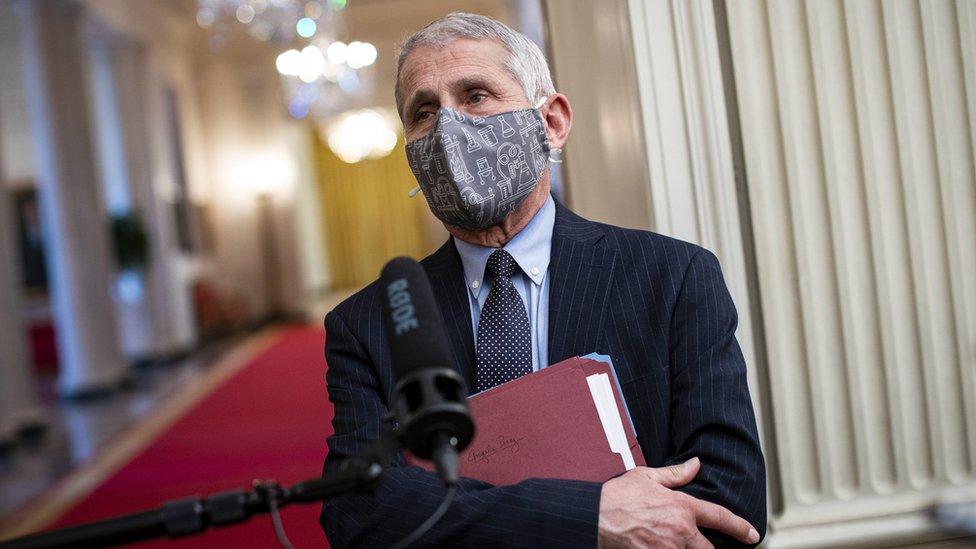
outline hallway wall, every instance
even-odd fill
[[[376,159],[367,159],[355,164],[347,164],[337,157],[319,137],[315,137],[315,144],[319,197],[326,221],[324,229],[327,235],[331,281],[335,289],[351,289],[363,287],[377,278],[385,263],[394,257],[406,255],[419,260],[433,251],[428,248],[425,232],[425,219],[430,213],[423,196],[409,197],[404,189],[409,189],[417,183],[406,161],[402,136],[390,155]]]
[[[290,122],[280,97],[280,85],[274,63],[275,51],[253,47],[252,40],[234,42],[225,52],[212,53],[207,45],[208,33],[198,27],[187,4],[149,0],[67,0],[63,3],[37,2],[15,18],[13,7],[29,5],[25,2],[4,2],[0,28],[0,109],[4,123],[0,125],[1,182],[4,187],[34,187],[54,162],[68,157],[91,167],[93,184],[84,198],[105,207],[70,210],[79,184],[67,175],[44,188],[65,192],[66,213],[92,212],[73,225],[74,233],[109,237],[110,215],[138,211],[148,238],[148,261],[136,278],[139,286],[123,286],[121,272],[112,257],[105,257],[105,280],[68,276],[75,289],[61,294],[90,295],[96,311],[111,310],[101,333],[118,332],[119,341],[110,344],[125,353],[125,363],[175,356],[197,345],[194,287],[202,279],[215,286],[223,316],[239,324],[259,319],[269,312],[268,281],[274,279],[281,294],[281,312],[300,311],[304,303],[296,238],[293,181],[298,170],[292,139],[296,123]],[[27,59],[45,59],[41,83],[59,76],[51,39],[41,39],[34,57],[24,57],[23,21],[47,21],[53,12],[70,18],[78,61],[71,76],[78,85],[78,104],[67,109],[49,98],[29,93],[26,69],[38,64]],[[121,355],[111,375],[88,376],[84,367],[67,366],[91,361],[68,360],[90,343],[73,344],[63,335],[91,320],[91,311],[76,314],[67,307],[52,306],[49,297],[39,294],[21,300],[14,322],[44,324],[54,319],[62,365],[63,392],[112,390],[128,372]],[[62,243],[67,232],[49,235],[47,264],[68,265],[83,276],[94,259],[86,256],[78,243]],[[40,165],[35,160],[37,134],[49,131],[48,123],[34,115],[38,105],[74,114],[70,125],[54,126]],[[271,219],[261,226],[256,195],[266,192],[276,194]],[[262,269],[262,238],[273,232],[276,250],[269,270]],[[253,184],[256,166],[275,176],[285,174],[280,186],[269,190],[263,180]],[[59,217],[41,208],[48,222]]]
[[[23,185],[34,176],[33,153],[30,144],[28,130],[29,125],[25,106],[27,99],[20,51],[17,45],[17,34],[16,21],[8,5],[0,7],[4,16],[0,18],[0,73],[3,77],[0,87],[0,112],[3,118],[3,124],[0,128],[0,157],[3,161],[0,165],[0,180],[11,186]]]

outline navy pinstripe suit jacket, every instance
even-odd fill
[[[549,362],[594,352],[611,355],[633,418],[638,438],[649,466],[665,466],[698,456],[703,465],[696,479],[682,490],[698,498],[718,503],[751,522],[762,535],[766,524],[765,469],[746,381],[745,363],[734,335],[737,317],[715,256],[702,248],[661,235],[595,223],[576,215],[557,203],[550,268]],[[423,541],[432,545],[574,547],[596,546],[600,483],[536,478],[500,488],[472,479],[462,479],[456,501]],[[327,387],[335,412],[325,471],[331,470],[344,458],[358,453],[377,437],[395,382],[381,319],[381,290],[375,282],[349,298],[326,316]],[[376,496],[335,497],[324,505],[320,521],[333,546],[386,547],[409,533],[435,510],[445,492],[434,475],[398,462],[388,470]],[[457,366],[470,388],[474,386],[475,352],[470,310],[459,257],[451,240],[423,261],[443,313]],[[714,532],[704,532],[716,545],[731,545],[731,540]]]

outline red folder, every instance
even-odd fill
[[[468,447],[459,454],[461,476],[480,479],[495,485],[513,484],[528,478],[554,478],[605,481],[626,471],[629,465],[646,465],[612,368],[609,364],[577,356],[470,397],[469,402],[476,427],[476,435]],[[612,391],[612,399],[602,398],[604,417],[602,421],[590,383],[596,383],[599,388],[605,388],[609,384],[606,394]],[[410,461],[432,471],[433,465],[410,455]],[[611,437],[603,425],[609,419]],[[617,451],[611,449],[611,438],[616,441]],[[603,380],[587,377],[606,375]]]

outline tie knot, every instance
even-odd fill
[[[495,277],[510,278],[515,272],[518,266],[513,257],[506,250],[500,249],[492,253],[487,262],[487,269],[490,275]]]

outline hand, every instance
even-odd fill
[[[638,547],[695,548],[713,548],[712,544],[700,533],[699,527],[711,528],[730,535],[745,543],[753,544],[759,542],[759,534],[748,522],[722,507],[673,490],[690,482],[699,473],[700,461],[692,457],[686,463],[660,468],[638,467],[604,484],[601,493],[598,529],[599,548],[607,549]]]

